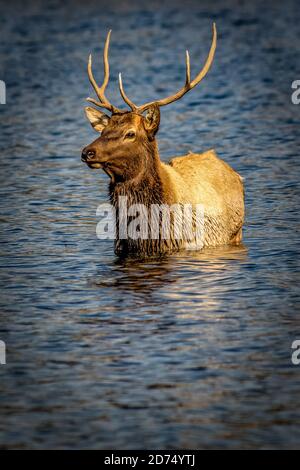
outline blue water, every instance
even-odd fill
[[[1,171],[1,289],[0,338],[7,344],[7,365],[0,365],[0,448],[110,448],[299,448],[300,367],[291,363],[291,343],[300,337],[299,306],[299,140],[300,106],[291,104],[291,82],[299,78],[300,10],[296,1],[273,2],[220,2],[175,1],[81,2],[12,2],[1,5],[0,28],[0,78],[7,83],[7,105],[0,105],[1,123],[0,159]],[[198,152],[213,148],[245,178],[247,212],[243,246],[175,254],[158,261],[140,262],[116,258],[112,242],[96,239],[96,207],[107,198],[108,178],[100,171],[92,171],[80,161],[81,149],[97,137],[82,114],[86,96],[93,94],[86,75],[87,54],[93,50],[98,79],[102,79],[101,51],[107,30],[113,28],[110,53],[111,79],[108,95],[117,106],[122,105],[117,86],[117,72],[122,71],[128,95],[138,103],[165,96],[180,86],[184,79],[184,49],[189,48],[193,75],[204,61],[211,41],[211,21],[217,22],[219,37],[214,66],[201,85],[178,102],[163,109],[158,142],[163,161],[191,150]]]

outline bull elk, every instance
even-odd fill
[[[91,107],[84,108],[86,115],[92,126],[101,136],[83,149],[81,159],[91,168],[103,169],[110,178],[109,193],[111,202],[115,207],[118,220],[118,198],[125,195],[129,204],[142,204],[148,208],[152,205],[167,206],[191,204],[192,208],[200,204],[204,209],[202,246],[213,246],[229,244],[238,244],[242,238],[242,228],[244,217],[244,194],[242,178],[226,163],[217,156],[214,150],[209,150],[203,153],[192,153],[174,158],[167,164],[161,162],[155,137],[160,123],[160,108],[178,100],[200,83],[211,67],[215,53],[217,38],[216,27],[213,23],[213,37],[209,53],[204,66],[194,79],[191,79],[189,54],[186,50],[186,72],[185,83],[179,91],[165,98],[138,106],[128,97],[124,90],[121,74],[119,76],[119,87],[121,95],[130,110],[121,110],[111,104],[104,94],[109,80],[109,68],[108,53],[111,31],[107,35],[104,50],[104,80],[100,87],[93,76],[91,55],[88,62],[88,77],[100,101],[88,97],[89,102],[110,112],[111,116]],[[166,239],[159,235],[157,239],[122,239],[117,231],[115,249],[116,254],[131,254],[154,255],[187,247],[188,242],[173,235]]]

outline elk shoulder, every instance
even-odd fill
[[[244,192],[243,181],[239,174],[235,171],[225,162],[217,156],[214,150],[210,150],[203,153],[190,153],[186,155],[172,158],[169,164],[162,164],[162,171],[166,187],[171,189],[167,191],[170,203],[181,203],[202,204],[204,207],[204,211],[206,222],[205,232],[206,232],[205,244],[210,245],[214,245],[226,243],[230,241],[238,241],[241,234],[241,228],[244,217]],[[170,200],[170,194],[173,194],[173,200]]]

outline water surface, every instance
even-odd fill
[[[153,448],[299,448],[299,367],[291,364],[291,342],[300,337],[299,312],[299,108],[291,103],[291,82],[299,78],[300,10],[294,1],[257,3],[199,2],[151,2],[59,2],[55,0],[46,3],[13,1],[1,7],[0,78],[7,82],[7,106],[1,106],[1,313],[0,338],[7,343],[7,366],[0,366],[1,392],[0,448]],[[99,171],[92,171],[80,162],[81,149],[96,137],[83,115],[84,98],[92,93],[86,74],[87,53],[94,51],[97,76],[101,79],[101,50],[107,30],[112,27],[110,99],[119,107],[121,103],[117,87],[117,73],[122,70],[128,95],[139,103],[165,96],[179,87],[184,79],[184,50],[189,48],[193,75],[203,64],[210,44],[212,20],[217,22],[219,40],[214,66],[205,80],[181,101],[163,109],[158,141],[163,161],[191,150],[200,152],[213,148],[245,178],[247,216],[242,247],[208,249],[198,253],[184,252],[147,262],[117,259],[111,242],[96,240],[96,207],[106,199],[108,178]]]

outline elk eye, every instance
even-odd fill
[[[136,132],[128,131],[130,132],[126,133],[125,138],[134,138],[136,134],[134,133]]]

